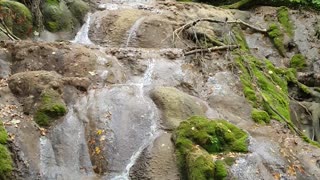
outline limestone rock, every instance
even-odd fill
[[[151,93],[151,97],[154,101],[158,107],[158,108],[162,110],[163,120],[163,124],[165,128],[172,129],[176,128],[182,121],[194,115],[198,115],[202,116],[205,114],[206,108],[203,102],[195,97],[194,97],[182,92],[175,88],[171,87],[156,87]]]

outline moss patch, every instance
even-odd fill
[[[286,50],[283,43],[284,41],[284,35],[280,28],[276,23],[271,23],[268,29],[268,34],[272,41],[274,45],[278,51],[281,56],[285,56]]]
[[[306,61],[304,56],[301,54],[297,54],[293,56],[290,61],[290,67],[293,68],[297,69],[298,70],[302,70],[306,67],[307,67]]]
[[[254,108],[251,113],[251,116],[254,121],[258,123],[268,123],[270,122],[270,118],[269,114],[265,111]]]
[[[34,119],[38,125],[43,126],[49,126],[52,121],[56,119],[65,115],[67,111],[65,105],[60,96],[56,91],[52,90],[45,90],[41,95],[40,101],[40,105],[38,107],[36,113],[35,111]]]
[[[13,168],[13,164],[10,153],[7,147],[6,147],[8,136],[8,135],[4,127],[2,122],[0,122],[0,179],[5,179],[3,180],[10,179]]]
[[[187,178],[190,179],[196,174],[199,177],[203,177],[203,179],[214,179],[218,177],[226,176],[223,168],[220,161],[217,166],[215,162],[212,166],[212,158],[208,158],[208,153],[211,154],[223,152],[248,152],[248,144],[247,140],[248,136],[245,132],[233,125],[223,120],[213,120],[211,121],[207,119],[202,117],[194,116],[183,122],[180,125],[174,132],[174,142],[177,150],[176,151],[178,159],[178,163],[183,175],[186,174]],[[212,169],[213,167],[215,171],[210,170],[210,173],[205,173],[208,169]],[[198,156],[194,153],[198,153],[203,152]],[[198,164],[203,164],[201,166]],[[190,170],[191,165],[192,169]],[[188,172],[184,171],[188,170]]]
[[[32,16],[30,11],[26,6],[21,3],[15,1],[5,0],[1,0],[0,3],[0,14],[2,18],[3,18],[6,25],[12,32],[12,33],[21,38],[25,38],[31,35],[32,33]]]
[[[291,37],[293,37],[294,33],[294,27],[290,19],[289,13],[289,9],[286,7],[283,6],[281,7],[277,10],[277,17],[279,22],[283,27],[287,34]]]

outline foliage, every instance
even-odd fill
[[[61,99],[60,95],[56,92],[53,90],[45,90],[41,95],[40,104],[34,116],[34,121],[41,126],[48,126],[53,120],[58,118],[66,114],[67,110],[65,105]]]
[[[15,1],[5,0],[1,0],[0,3],[0,18],[3,19],[4,23],[9,29],[12,33],[21,38],[25,38],[31,35],[32,31],[32,17],[31,13],[27,7],[20,3]]]
[[[248,136],[245,132],[233,125],[223,120],[209,120],[202,117],[195,116],[190,118],[186,121],[182,122],[179,126],[174,132],[174,141],[176,148],[176,152],[180,169],[184,172],[188,169],[187,175],[189,180],[193,178],[195,174],[199,177],[203,177],[203,179],[217,179],[214,177],[221,177],[225,174],[221,164],[216,168],[215,173],[216,175],[209,173],[208,169],[212,169],[213,167],[211,158],[208,158],[208,153],[211,154],[222,152],[248,152],[248,144],[247,140]]]

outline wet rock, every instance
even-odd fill
[[[62,80],[62,76],[57,73],[53,71],[29,71],[27,72],[23,72],[12,75],[9,79],[8,83],[11,90],[15,95],[25,97],[31,95],[35,97],[39,96],[43,90],[48,89],[53,89],[61,92],[62,90],[63,81]]]
[[[8,50],[12,53],[12,74],[27,71],[40,71],[38,70],[55,71],[63,76],[72,77],[85,77],[90,75],[89,72],[95,70],[96,63],[97,57],[95,53],[88,48],[76,45],[72,45],[65,43],[35,43],[26,41],[18,44],[9,44]]]
[[[176,180],[180,179],[179,174],[179,170],[178,170],[176,158],[174,150],[175,150],[174,146],[171,140],[171,133],[167,133],[165,132],[158,137],[154,142],[152,146],[146,148],[140,156],[136,163],[132,168],[130,172],[130,178],[135,180],[150,179],[157,179]]]
[[[206,110],[206,106],[197,98],[184,93],[172,87],[156,87],[151,93],[151,97],[155,103],[158,107],[158,108],[162,110],[163,120],[163,124],[164,128],[169,129],[173,129],[177,127],[180,123],[191,116],[196,115],[204,115]]]
[[[95,43],[105,46],[112,46],[119,47],[123,44],[125,45],[127,41],[127,37],[130,35],[128,31],[140,17],[147,13],[139,10],[127,9],[129,10],[113,11],[103,11],[95,13],[93,17],[94,21],[93,26],[91,26],[89,37]]]

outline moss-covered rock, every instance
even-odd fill
[[[38,125],[43,126],[49,126],[51,122],[55,120],[60,117],[64,116],[66,114],[67,110],[66,106],[60,96],[60,94],[55,91],[51,89],[49,89],[44,91],[41,95],[40,103],[35,113],[34,118],[35,121]]]
[[[89,5],[81,0],[76,0],[68,4],[68,6],[70,10],[73,15],[81,24],[85,22],[83,21],[86,14],[88,13],[89,9]]]
[[[44,24],[46,28],[47,29],[52,32],[63,31],[72,31],[72,29],[75,23],[75,20],[72,15],[65,3],[63,1],[53,0],[47,0],[43,2],[42,11],[44,19]]]
[[[223,120],[209,120],[205,118],[197,116],[194,116],[183,122],[180,125],[174,132],[173,137],[176,148],[176,152],[178,160],[178,164],[181,170],[182,174],[186,174],[186,179],[194,179],[194,177],[202,177],[199,179],[223,179],[226,175],[226,171],[223,163],[221,162],[213,163],[213,159],[207,154],[211,154],[223,152],[248,152],[248,142],[247,140],[248,136],[245,132],[228,122]]]
[[[225,178],[228,174],[225,164],[222,160],[218,160],[216,161],[215,162],[215,174],[214,176],[216,180],[221,180],[225,179]]]
[[[269,114],[265,111],[254,108],[251,113],[251,116],[254,121],[258,123],[268,123],[270,122],[270,118]]]
[[[151,93],[151,97],[154,101],[157,106],[162,110],[163,114],[163,125],[169,129],[173,129],[177,127],[183,121],[191,116],[197,115],[201,116],[205,115],[206,108],[204,104],[198,99],[194,97],[182,92],[175,88],[171,87],[156,87]]]
[[[271,23],[268,29],[268,34],[277,50],[280,52],[278,53],[282,56],[285,56],[286,50],[284,44],[284,35],[280,28],[276,23]]]
[[[188,179],[193,180],[197,179],[198,180],[202,180],[213,179],[215,170],[215,166],[214,162],[209,153],[204,150],[200,148],[193,148],[188,154],[186,157],[186,167],[188,175]]]
[[[290,67],[293,68],[294,68],[299,71],[305,69],[303,68],[307,67],[307,65],[305,57],[301,54],[297,54],[293,56],[290,61]]]
[[[0,3],[0,14],[4,21],[7,27],[11,30],[13,34],[21,38],[26,38],[32,34],[32,16],[30,11],[26,6],[21,3],[15,1],[5,0],[1,0]]]
[[[11,179],[11,173],[13,169],[13,162],[9,151],[7,147],[6,147],[8,136],[8,135],[4,127],[2,122],[0,122],[0,179],[7,180]]]

